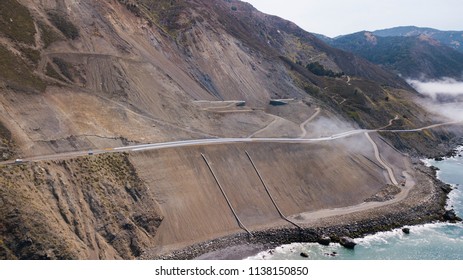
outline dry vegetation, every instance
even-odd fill
[[[0,33],[6,36],[12,40],[20,43],[24,43],[30,45],[34,45],[35,43],[34,36],[36,32],[33,19],[28,9],[19,3],[15,0],[2,0],[0,3]]]
[[[0,167],[0,257],[10,259],[14,258],[25,259],[85,259],[89,258],[116,259],[120,258],[129,259],[139,256],[144,248],[150,245],[162,220],[156,203],[144,184],[138,177],[134,168],[123,153],[83,158],[55,162],[35,163]]]

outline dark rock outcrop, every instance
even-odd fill
[[[444,213],[443,218],[446,221],[448,221],[452,223],[456,223],[458,221],[462,221],[462,219],[456,215],[455,211],[452,209],[453,210],[448,210]]]
[[[324,235],[320,237],[317,242],[321,245],[329,246],[328,245],[330,244],[331,240],[332,239],[328,236]]]
[[[441,188],[446,194],[450,193],[453,189],[451,185],[445,184],[446,185],[442,185]]]
[[[302,252],[301,251],[300,256],[304,258],[308,258],[308,254],[304,252]]]
[[[410,234],[410,228],[402,228],[402,232],[406,234]]]
[[[344,236],[340,238],[340,244],[344,247],[348,249],[354,249],[354,248],[357,244],[353,239],[345,236]]]

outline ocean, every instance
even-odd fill
[[[439,223],[428,224],[408,227],[410,231],[409,235],[404,234],[401,228],[356,239],[357,245],[354,250],[348,250],[337,244],[327,246],[311,243],[295,243],[281,246],[274,249],[265,251],[247,259],[254,260],[300,260],[304,259],[315,260],[463,260],[463,224]],[[463,217],[463,146],[459,151],[459,155],[452,158],[447,158],[442,161],[426,160],[425,163],[439,168],[438,178],[454,187],[454,190],[450,193],[447,208],[454,209],[458,216]],[[307,253],[308,259],[300,256],[301,252]]]

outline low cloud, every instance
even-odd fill
[[[428,96],[435,100],[439,99],[439,97],[456,97],[463,96],[463,82],[450,78],[442,78],[444,79],[436,80],[423,81],[417,80],[407,80],[407,82],[419,92],[424,95]]]
[[[408,80],[406,81],[420,93],[430,98],[419,100],[419,103],[426,109],[434,114],[445,117],[445,119],[455,121],[463,121],[463,82],[450,78],[445,78],[438,80],[430,80],[426,81],[414,80]]]
[[[455,103],[437,103],[425,102],[427,103],[422,103],[423,107],[424,107],[429,111],[433,113],[444,117],[448,120],[455,121],[459,121],[459,122],[463,121],[463,103],[459,102]]]

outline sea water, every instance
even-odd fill
[[[354,250],[346,249],[338,244],[327,246],[311,243],[297,243],[284,245],[274,249],[262,252],[247,259],[260,259],[279,260],[283,259],[294,260],[301,259],[324,260],[418,260],[463,260],[463,224],[439,223],[428,224],[408,227],[411,234],[404,234],[400,228],[386,232],[382,232],[362,238],[356,239],[357,245]],[[446,159],[442,161],[428,160],[424,162],[440,169],[437,173],[439,179],[453,186],[454,190],[450,193],[446,208],[454,209],[458,216],[463,217],[463,148],[459,148],[459,156]],[[299,255],[303,252],[307,254],[309,258],[304,258]]]

